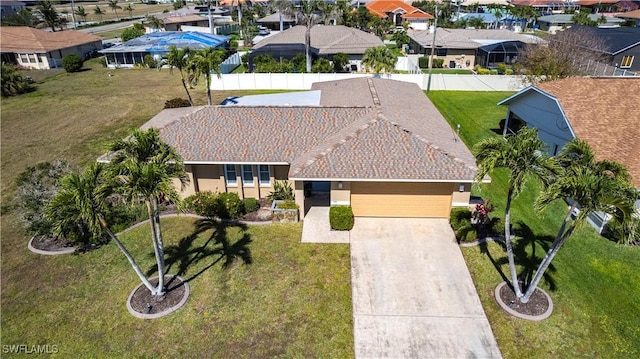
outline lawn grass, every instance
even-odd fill
[[[112,20],[120,19],[121,20],[131,18],[128,12],[121,9],[117,9],[117,18],[115,12],[110,8],[107,1],[91,1],[89,2],[75,2],[75,9],[77,10],[79,6],[84,7],[85,11],[88,15],[86,19],[87,22],[92,22]],[[166,10],[173,11],[173,4],[153,4],[147,5],[139,2],[135,3],[131,2],[131,4],[134,9],[131,13],[132,18],[142,17],[149,14],[160,13]],[[66,3],[54,6],[59,13],[65,10],[68,14],[68,27],[72,29],[73,25],[71,19],[71,3]],[[105,12],[102,18],[94,14],[95,6],[98,6]],[[129,3],[119,0],[118,5],[125,8]],[[76,16],[76,21],[85,21],[82,17]]]
[[[640,248],[622,246],[611,242],[600,236],[588,225],[584,225],[571,237],[557,255],[540,286],[551,295],[554,305],[552,317],[540,322],[531,322],[514,318],[501,310],[497,305],[493,296],[494,288],[510,274],[505,253],[500,245],[492,243],[485,246],[462,249],[463,253],[504,358],[529,358],[552,357],[564,358],[589,357],[612,358],[636,358],[640,356],[640,301],[640,279],[637,275],[637,269],[640,265]],[[537,185],[530,183],[513,203],[512,222],[516,230],[527,234],[513,242],[519,274],[531,275],[555,236],[567,207],[559,201],[542,213],[534,212],[532,204],[539,190]],[[506,108],[495,104],[512,93],[478,92],[431,91],[429,97],[453,127],[461,125],[461,138],[469,146],[488,136],[499,136],[494,130],[506,113]],[[491,174],[492,182],[474,190],[474,194],[490,200],[496,205],[495,215],[503,216],[507,183],[507,171],[499,170]]]
[[[353,352],[349,246],[342,245],[300,244],[301,224],[278,224],[245,228],[221,227],[216,230],[233,243],[248,235],[252,264],[244,264],[240,259],[225,270],[221,255],[209,253],[221,246],[206,242],[213,229],[192,240],[185,238],[194,232],[194,218],[163,218],[168,273],[179,274],[190,282],[191,294],[186,305],[169,316],[154,320],[138,320],[127,312],[125,305],[128,295],[140,282],[124,257],[113,243],[87,254],[50,257],[33,254],[22,248],[24,258],[17,267],[3,268],[3,305],[2,328],[3,345],[21,343],[58,345],[60,357],[190,357],[194,358],[269,357],[351,357]],[[146,271],[155,269],[148,227],[142,226],[119,237]]]
[[[94,35],[98,36],[104,39],[105,40],[111,39],[120,38],[122,34],[125,29],[131,27],[130,25],[129,27],[125,27],[117,29],[99,32],[94,33]]]
[[[433,70],[432,68],[432,74],[473,74],[474,72],[470,70],[466,69],[438,69],[434,68]],[[429,70],[428,68],[425,68],[421,69],[423,73],[428,74]]]
[[[353,346],[349,251],[346,245],[309,245],[299,243],[301,225],[279,225],[249,228],[253,264],[246,266],[237,264],[224,271],[219,262],[191,280],[192,295],[184,308],[168,317],[151,321],[135,319],[126,312],[126,298],[139,281],[121,253],[111,244],[87,254],[55,257],[36,255],[27,250],[28,239],[11,208],[15,189],[14,180],[28,165],[65,158],[78,165],[89,164],[105,151],[108,143],[147,121],[162,109],[167,99],[185,96],[178,73],[163,69],[105,69],[95,59],[84,64],[87,71],[71,74],[58,71],[38,72],[35,93],[1,99],[1,164],[2,214],[0,219],[2,264],[1,327],[2,344],[57,345],[62,357],[92,358],[137,357],[191,357],[195,358],[264,357],[351,357]],[[143,227],[122,237],[145,269],[150,268],[150,240],[147,229]],[[192,219],[169,219],[163,221],[167,246],[175,245],[182,238],[193,232]],[[227,97],[274,92],[269,91],[213,91],[214,104]],[[213,262],[216,256],[210,256],[186,268],[185,278],[193,276]],[[191,93],[197,106],[207,104],[203,82]],[[194,245],[201,245],[205,239],[199,237]],[[237,233],[230,230],[230,237],[237,238]],[[177,273],[175,264],[170,272]]]

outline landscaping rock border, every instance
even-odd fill
[[[507,282],[502,282],[496,286],[494,293],[494,298],[500,307],[505,311],[515,317],[522,319],[533,321],[540,321],[548,318],[552,314],[553,310],[553,302],[550,296],[545,291],[540,288],[537,288],[546,298],[549,304],[547,309],[543,314],[533,316],[520,313],[512,309],[505,303],[500,299],[500,292],[503,287],[507,285]]]
[[[141,283],[133,289],[127,299],[127,309],[129,313],[135,317],[142,319],[155,319],[163,317],[168,315],[174,312],[186,304],[187,301],[190,294],[190,287],[187,281],[183,278],[179,276],[173,276],[181,281],[184,288],[184,293],[183,297],[179,303],[163,311],[158,313],[150,314],[141,313],[133,309],[131,305],[131,301],[134,295],[139,288],[145,285]],[[149,279],[154,279],[158,277],[154,277]],[[167,277],[172,275],[166,275]]]
[[[28,243],[28,249],[32,252],[37,254],[46,255],[50,255],[54,256],[56,255],[71,254],[75,252],[77,248],[78,247],[69,247],[61,250],[53,251],[47,251],[39,249],[33,247],[32,242],[36,236],[32,236]]]

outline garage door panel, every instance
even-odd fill
[[[451,200],[452,184],[444,183],[380,183],[362,182],[360,183],[352,183],[351,194],[351,204],[355,216],[384,217],[442,217],[446,218],[449,216]]]

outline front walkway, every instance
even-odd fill
[[[352,294],[354,323],[355,358],[501,358],[499,349],[454,235],[446,219],[370,218],[357,218],[351,234]]]
[[[308,211],[303,221],[303,226],[301,242],[306,243],[349,243],[349,231],[332,231],[329,222],[329,207],[312,206]]]

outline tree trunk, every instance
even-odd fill
[[[575,222],[570,226],[566,232],[564,231],[568,223],[571,219],[571,216],[575,208],[577,203],[574,201],[569,210],[560,229],[556,238],[540,264],[531,283],[528,284],[527,289],[524,295],[521,299],[521,303],[527,303],[538,285],[543,275],[548,268],[551,262],[559,250],[563,245],[567,239],[572,233],[576,227],[577,223]]]
[[[157,197],[154,196],[153,199],[154,213],[156,230],[157,246],[158,244],[159,262],[158,266],[159,276],[164,280],[165,270],[164,249],[162,233],[160,219],[160,214],[158,206],[158,202]],[[164,294],[164,284],[162,290],[162,294]]]
[[[103,218],[99,218],[100,222],[103,228],[118,247],[125,256],[142,282],[145,286],[152,294],[152,295],[156,295],[155,289],[146,277],[140,268],[137,264],[132,256],[120,241],[117,237],[108,227],[105,220]]]
[[[508,260],[511,278],[512,285],[517,299],[522,297],[522,292],[520,288],[518,279],[516,269],[512,245],[511,235],[510,228],[511,230],[510,219],[510,211],[511,203],[514,191],[513,186],[510,186],[508,192],[507,199],[505,207],[505,241]]]
[[[311,72],[311,65],[310,46],[310,42],[311,34],[310,36],[311,27],[312,26],[308,25],[305,34],[305,41],[306,61],[306,72],[309,73]]]
[[[157,219],[155,207],[152,199],[147,199],[146,202],[148,210],[149,216],[149,221],[151,229],[151,234],[155,257],[158,274],[158,284],[155,291],[156,296],[160,296],[164,294],[164,276],[162,264],[162,259],[160,255],[158,240],[157,228],[155,223]]]
[[[204,75],[207,76],[206,81],[207,91],[208,105],[211,106],[212,104],[211,91],[210,86],[211,88],[211,74],[209,73]]]
[[[180,71],[181,80],[189,102],[192,107],[194,106],[193,101],[190,95],[190,93],[187,86],[182,69],[179,69]]]

